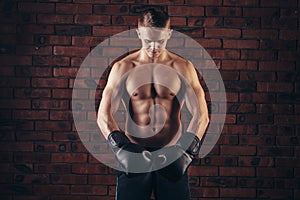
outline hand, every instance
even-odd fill
[[[107,140],[121,166],[121,167],[128,177],[131,177],[136,175],[139,173],[144,173],[150,171],[152,166],[152,154],[139,145],[137,144],[131,143],[129,139],[127,137],[124,132],[118,131],[114,131],[109,134],[109,135]]]
[[[184,174],[191,163],[193,158],[198,154],[201,146],[199,138],[195,134],[187,132],[181,136],[176,145],[164,148],[156,154],[155,159],[155,163],[158,168],[162,168],[158,172],[169,180],[174,182],[179,180]],[[175,159],[172,163],[169,162]]]

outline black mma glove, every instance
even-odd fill
[[[144,173],[150,171],[152,166],[152,154],[148,151],[147,151],[142,147],[138,145],[131,142],[125,134],[124,132],[118,131],[114,131],[109,134],[109,135],[107,139],[108,142],[121,166],[121,167],[128,177],[132,177],[139,174],[140,173]]]
[[[181,137],[175,145],[168,147],[163,148],[156,156],[156,162],[154,163],[158,164],[159,169],[158,172],[163,176],[169,180],[174,182],[179,180],[184,174],[194,158],[199,154],[201,143],[199,139],[195,134],[189,132],[185,132]],[[167,165],[164,163],[169,163],[171,159],[174,160],[174,158],[178,158],[175,161],[168,165],[164,167],[161,166]],[[161,167],[159,167],[160,164]]]

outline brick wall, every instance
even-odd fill
[[[148,4],[165,9],[170,14],[174,29],[190,36],[199,42],[210,54],[219,68],[226,87],[228,104],[226,122],[219,141],[209,155],[204,158],[196,160],[189,170],[192,199],[300,199],[299,108],[299,57],[300,39],[299,0],[172,0],[167,1],[149,0],[10,0],[1,0],[0,72],[1,95],[0,160],[0,200],[81,200],[114,199],[115,189],[115,171],[98,162],[83,146],[74,127],[71,108],[72,88],[75,77],[81,63],[90,50],[109,36],[135,27],[136,15]]]

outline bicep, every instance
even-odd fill
[[[123,87],[124,83],[122,83],[122,79],[125,73],[121,66],[118,64],[115,66],[113,66],[111,71],[108,77],[107,83],[103,91],[99,109],[103,112],[108,112],[111,108],[115,108],[118,107],[121,95],[122,95],[123,90],[122,85]]]
[[[186,104],[189,110],[195,110],[196,107],[200,109],[199,110],[200,114],[207,111],[206,109],[207,109],[204,91],[200,83],[196,70],[192,64],[190,62],[187,67],[187,69],[184,74],[184,76],[187,85],[186,96],[185,101],[186,99]]]

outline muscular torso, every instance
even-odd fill
[[[135,65],[129,72],[125,82],[125,95],[123,98],[123,102],[128,102],[126,106],[128,112],[129,110],[126,122],[126,131],[131,140],[143,146],[154,147],[161,147],[170,144],[178,139],[180,132],[181,134],[180,111],[181,106],[178,97],[178,96],[182,88],[182,83],[178,75],[170,63],[165,63],[169,65],[159,64],[148,64],[136,65],[136,62]]]

